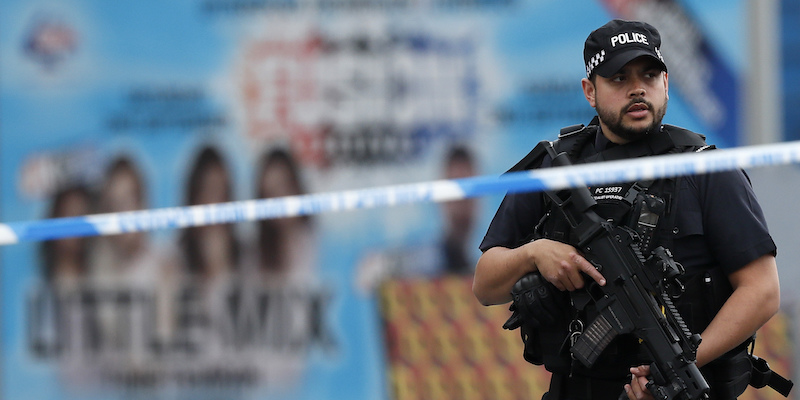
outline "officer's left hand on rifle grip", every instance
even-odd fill
[[[510,309],[514,313],[502,327],[512,330],[520,326],[523,321],[537,328],[541,326],[553,323],[569,311],[564,308],[568,302],[567,295],[548,282],[537,272],[532,272],[523,276],[513,287],[511,293],[513,302]]]

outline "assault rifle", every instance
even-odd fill
[[[630,333],[637,337],[645,347],[652,360],[648,388],[655,398],[660,400],[677,399],[693,400],[708,398],[709,385],[696,366],[696,351],[701,340],[700,335],[691,333],[673,303],[669,286],[680,285],[676,278],[683,273],[683,267],[674,261],[668,250],[661,247],[655,248],[647,259],[641,254],[638,231],[628,226],[616,226],[600,217],[594,210],[596,202],[586,186],[572,189],[546,193],[571,226],[569,243],[579,250],[585,258],[601,272],[606,279],[606,285],[602,286],[592,282],[583,290],[571,293],[573,304],[593,302],[599,314],[580,335],[570,349],[573,357],[590,368],[616,335]],[[543,142],[555,166],[572,165],[565,153],[556,154],[550,142]]]

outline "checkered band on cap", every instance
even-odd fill
[[[589,61],[586,66],[587,77],[590,77],[593,70],[601,63],[605,60],[605,54],[606,56],[605,50],[601,50],[601,51],[595,54]]]

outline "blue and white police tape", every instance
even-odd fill
[[[25,241],[38,241],[80,236],[94,236],[239,222],[350,210],[354,210],[423,202],[443,202],[497,193],[554,190],[583,186],[661,178],[682,175],[699,174],[729,170],[800,163],[800,141],[695,153],[667,155],[626,160],[512,173],[496,176],[482,176],[453,180],[444,180],[353,190],[205,205],[123,212],[0,224],[0,246]]]

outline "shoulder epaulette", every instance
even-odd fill
[[[582,124],[578,124],[565,127],[561,129],[557,139],[551,143],[557,152],[565,151],[565,149],[569,149],[577,141],[578,135],[584,132],[589,128],[595,126],[590,124],[588,127]],[[547,154],[545,147],[540,144],[533,149],[522,159],[506,172],[512,172],[525,170],[539,167]]]
[[[508,170],[507,169],[506,173],[522,171],[537,167],[539,166],[547,153],[544,146],[539,142],[527,155]]]
[[[577,125],[566,126],[568,127],[561,128],[560,132],[558,136],[559,139],[567,137],[576,134],[580,132],[585,128],[585,124],[575,124]]]
[[[675,125],[664,124],[663,128],[669,135],[674,143],[675,146],[682,147],[695,147],[697,148],[707,146],[706,140],[706,136]]]

